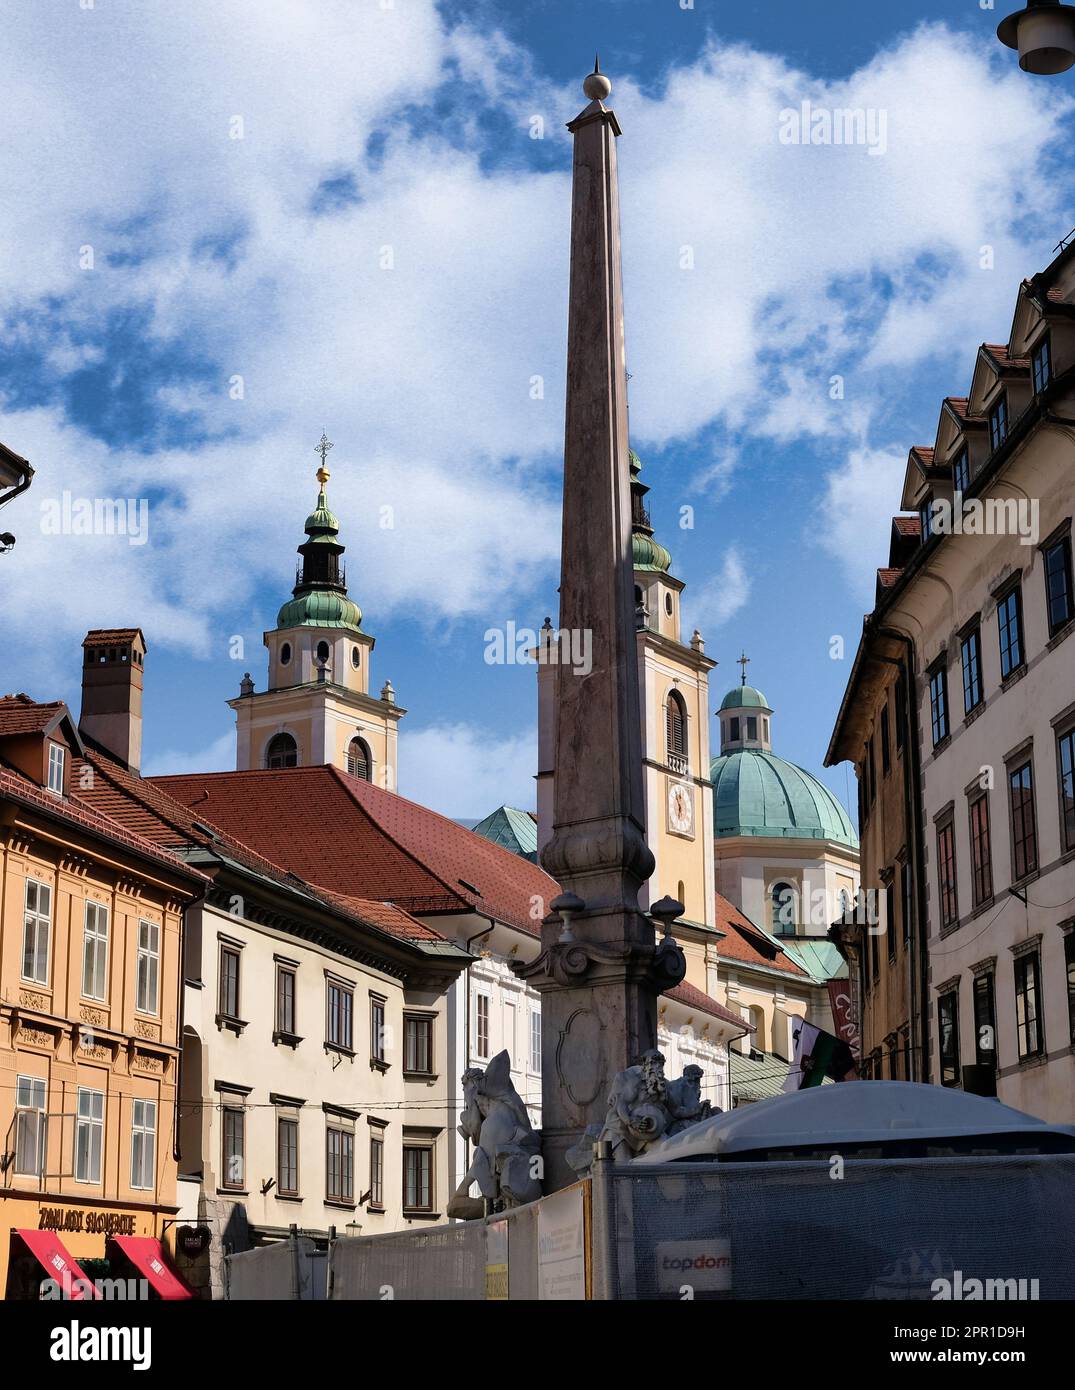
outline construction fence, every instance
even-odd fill
[[[455,1301],[600,1299],[647,1300],[829,1299],[848,1300],[963,1298],[1074,1299],[1075,1291],[1075,1155],[634,1165],[597,1162],[593,1177],[514,1211],[477,1221],[384,1235],[333,1240],[328,1250],[324,1296],[333,1301],[402,1299]],[[304,1298],[302,1267],[278,1254],[288,1245],[229,1257],[231,1297]]]

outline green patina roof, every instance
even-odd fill
[[[720,705],[720,711],[736,708],[770,708],[764,695],[758,689],[744,685],[733,688],[727,692]]]
[[[277,619],[277,629],[304,626],[361,630],[362,611],[357,604],[336,590],[312,590],[290,600],[281,607]]]
[[[529,812],[504,805],[498,808],[473,827],[474,832],[532,862],[537,863],[537,824]]]
[[[831,979],[848,978],[848,965],[834,943],[827,940],[780,937],[780,944],[785,953],[818,981],[825,982]]]
[[[712,761],[710,769],[714,801],[714,830],[716,838],[750,836],[795,839],[830,839],[858,849],[859,841],[855,828],[834,794],[808,772],[764,750],[747,749],[721,755]]]
[[[668,572],[671,565],[671,553],[653,538],[636,531],[632,535],[633,569],[654,572]]]
[[[317,541],[322,540],[334,541],[339,531],[339,521],[328,507],[324,486],[321,486],[316,507],[306,520],[304,528],[311,540]]]

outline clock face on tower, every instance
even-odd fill
[[[674,783],[668,789],[668,806],[669,828],[677,834],[688,835],[693,834],[693,798],[690,786],[680,783]]]

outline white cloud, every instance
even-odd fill
[[[863,448],[851,451],[844,464],[826,475],[824,495],[819,505],[809,535],[839,563],[850,587],[865,606],[871,606],[876,570],[887,563],[892,516],[898,512],[906,461],[906,452]]]
[[[147,764],[142,770],[142,776],[152,777],[205,772],[230,771],[235,769],[236,749],[235,734],[233,730],[222,735],[207,746],[194,752],[166,751],[147,759]]]
[[[700,584],[689,586],[685,592],[682,627],[685,635],[697,629],[708,639],[714,630],[722,626],[744,607],[750,597],[751,583],[738,547],[732,546],[726,552],[718,571]]]
[[[481,819],[502,803],[531,809],[536,805],[535,777],[537,766],[536,735],[528,733],[495,740],[484,727],[464,724],[441,724],[407,732],[401,751],[399,789],[402,795],[456,819]]]

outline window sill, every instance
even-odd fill
[[[1044,1053],[1024,1058],[1020,1058],[1017,1067],[1019,1071],[1026,1071],[1041,1067],[1046,1065],[1047,1059]]]
[[[1026,674],[1028,668],[1025,662],[1013,670],[1001,683],[1000,690],[1005,691],[1022,679]]]
[[[249,1195],[249,1190],[244,1188],[233,1188],[218,1186],[217,1191],[217,1195],[228,1197],[244,1197]]]
[[[986,706],[983,699],[969,710],[965,711],[965,727],[969,726],[979,718],[984,713]]]
[[[218,1013],[215,1017],[216,1027],[220,1030],[226,1029],[233,1032],[237,1036],[241,1035],[248,1025],[247,1022],[234,1017]]]
[[[990,910],[995,905],[995,899],[992,895],[975,905],[970,915],[971,921]]]
[[[933,756],[935,757],[944,752],[951,742],[951,733],[946,733],[941,739],[934,743],[932,748]]]
[[[1073,632],[1075,632],[1075,619],[1071,619],[1056,630],[1047,643],[1046,650],[1051,652]]]
[[[275,1030],[272,1035],[272,1040],[275,1045],[283,1044],[292,1048],[296,1048],[303,1040],[301,1036],[285,1031],[279,1030]]]
[[[391,1063],[383,1059],[370,1057],[370,1069],[385,1073],[390,1069]]]
[[[385,1214],[385,1207],[382,1205],[367,1204],[366,1210],[368,1214],[375,1215],[381,1215]]]
[[[357,1204],[352,1201],[347,1201],[339,1199],[335,1199],[325,1198],[323,1205],[334,1209],[352,1211],[357,1210]]]
[[[326,1053],[335,1053],[348,1058],[353,1061],[356,1055],[353,1049],[325,1040],[324,1047]]]
[[[411,1220],[437,1221],[441,1219],[441,1213],[432,1211],[415,1210],[404,1208],[402,1212],[404,1219]]]
[[[438,1074],[434,1073],[414,1072],[404,1070],[403,1074],[404,1080],[423,1081],[431,1083],[438,1080]]]
[[[296,1203],[301,1204],[304,1199],[300,1194],[276,1192],[276,1200],[292,1203]]]

